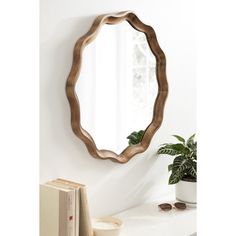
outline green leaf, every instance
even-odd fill
[[[180,142],[185,143],[185,139],[182,137],[178,135],[172,135],[176,138],[180,141]]]
[[[190,158],[194,160],[197,160],[197,147],[193,147],[191,151],[191,153]]]
[[[190,156],[191,159],[197,160],[197,142],[194,142],[193,140],[191,141],[187,144],[190,151],[191,151]]]
[[[190,137],[189,138],[187,141],[187,145],[188,147],[192,147],[193,143],[194,145],[194,140],[195,134],[194,134]]]
[[[190,169],[189,167],[188,173],[189,175],[195,178],[197,178],[197,162],[196,161],[192,161],[192,164]]]
[[[184,156],[177,156],[174,160],[172,169],[176,172],[179,173],[186,171],[189,167],[190,169],[192,165],[192,160],[187,158]]]
[[[131,133],[127,138],[128,139],[135,138],[137,136],[137,132],[135,131]]]
[[[193,140],[194,140],[194,138],[196,134],[192,134],[194,135],[190,136],[187,142]]]
[[[178,144],[174,144],[170,145],[173,149],[178,151],[182,151],[186,148],[185,145],[184,145],[180,143],[176,143]]]
[[[173,164],[169,164],[171,165],[168,165],[168,171],[172,171]]]
[[[176,172],[172,171],[172,173],[169,178],[169,184],[175,184],[179,182],[182,178],[184,175],[185,174],[181,172],[181,173]]]
[[[192,167],[193,163],[193,161],[192,160],[187,158],[184,156],[177,156],[174,160],[172,167],[172,173],[169,179],[169,184],[174,184],[178,182],[179,182],[186,173],[188,173],[189,169]]]
[[[143,130],[141,130],[137,132],[135,131],[133,132],[126,138],[129,139],[129,145],[134,145],[140,143],[143,137],[145,131]]]
[[[188,173],[190,175],[195,178],[197,177],[197,170],[193,167],[195,166],[192,166]]]
[[[165,143],[160,145],[159,146],[159,147],[166,146],[174,145],[171,143]]]
[[[181,152],[179,151],[178,151],[170,147],[162,147],[158,150],[157,154],[164,154],[174,156],[179,154]]]
[[[164,154],[173,156],[181,154],[181,155],[185,156],[189,156],[191,152],[189,148],[184,145],[180,143],[176,143],[178,144],[168,144],[158,149],[157,154]]]

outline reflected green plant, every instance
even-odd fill
[[[129,140],[128,144],[131,145],[135,145],[141,142],[142,139],[144,134],[144,130],[141,130],[137,132],[136,131],[132,132],[127,138]]]

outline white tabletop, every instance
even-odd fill
[[[129,209],[118,214],[116,216],[123,220],[124,224],[120,236],[190,236],[196,232],[196,208],[189,207],[185,210],[181,210],[173,209],[168,212],[164,212],[159,209],[158,204],[164,203],[166,202],[170,203],[174,203],[174,201],[162,201],[153,203],[145,204]]]

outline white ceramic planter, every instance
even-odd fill
[[[197,182],[191,182],[183,180],[180,180],[176,185],[176,199],[179,201],[189,204],[196,205],[197,201],[196,197],[197,195],[197,190],[196,192],[197,186]]]

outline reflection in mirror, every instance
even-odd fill
[[[98,149],[104,149],[111,150],[119,154],[128,146],[127,136],[134,131],[145,130],[152,120],[154,103],[158,92],[158,87],[156,77],[156,60],[147,42],[145,34],[134,29],[125,21],[115,25],[103,25],[99,33],[94,41],[85,47],[83,54],[83,61],[80,76],[76,84],[76,93],[80,101],[81,125],[91,135],[95,142]]]

